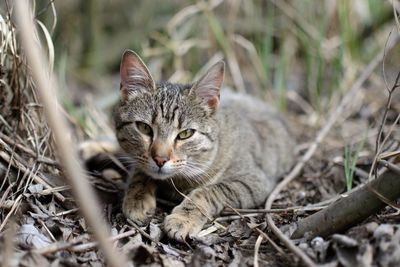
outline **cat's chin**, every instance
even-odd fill
[[[172,173],[168,173],[164,171],[156,171],[148,170],[146,171],[145,171],[147,175],[149,175],[151,178],[159,180],[165,180],[171,178],[176,174]]]

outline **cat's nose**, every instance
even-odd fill
[[[153,156],[153,159],[157,165],[157,166],[161,168],[169,159],[169,157],[163,156]]]

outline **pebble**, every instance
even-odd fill
[[[374,233],[374,232],[378,227],[379,226],[378,223],[374,222],[370,222],[364,225],[364,226],[367,232],[370,233]]]
[[[393,225],[387,224],[380,224],[375,230],[373,234],[374,238],[380,238],[384,236],[393,236],[394,232],[394,230]]]

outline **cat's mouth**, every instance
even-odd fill
[[[170,168],[151,166],[146,169],[146,173],[153,178],[163,180],[168,179],[172,177],[176,174],[175,171]]]

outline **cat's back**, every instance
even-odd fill
[[[274,108],[261,100],[251,96],[247,94],[234,92],[229,89],[224,89],[221,93],[221,109],[233,109],[241,113],[245,116],[249,116],[251,118],[255,118],[260,116],[265,117],[264,115],[267,113],[275,114],[276,115],[278,114]]]
[[[236,93],[229,90],[223,90],[221,94],[221,118],[225,118],[223,123],[225,124],[223,131],[227,134],[227,131],[237,133],[234,137],[234,143],[238,145],[236,153],[251,155],[253,161],[263,169],[267,173],[272,176],[280,176],[285,172],[293,165],[294,157],[294,149],[295,141],[287,124],[283,116],[271,106],[264,102],[249,95],[240,93]]]

